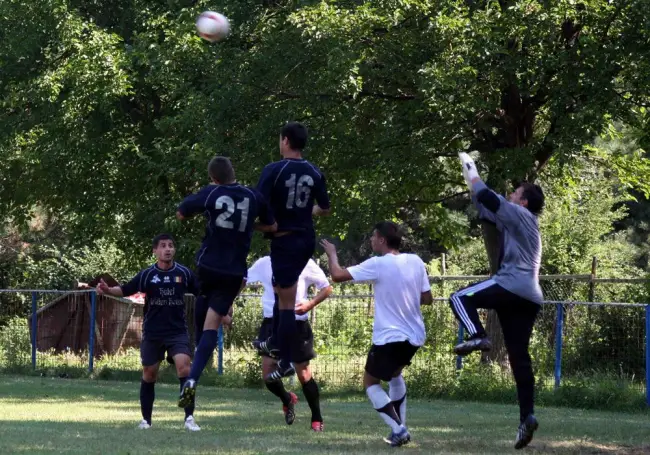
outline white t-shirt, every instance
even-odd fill
[[[272,280],[271,261],[268,255],[257,260],[247,271],[247,284],[258,282],[262,284],[263,288],[263,293],[261,298],[263,307],[264,317],[272,317],[273,308],[275,301]]]
[[[380,345],[394,342],[409,341],[412,345],[419,346],[424,345],[426,334],[421,309],[421,294],[430,290],[430,286],[424,262],[415,254],[387,254],[383,256],[371,258],[358,265],[347,269],[355,281],[374,281],[375,313],[373,332],[373,344]]]
[[[263,313],[265,318],[273,317],[273,308],[275,301],[272,282],[272,274],[271,261],[268,255],[256,261],[248,271],[247,283],[260,282],[264,289],[262,297]],[[318,291],[331,285],[323,271],[311,258],[299,278],[296,294],[297,298],[296,304],[309,300],[308,295],[308,291],[310,286],[314,285]],[[296,315],[296,320],[307,320],[309,316],[309,312],[303,315]]]

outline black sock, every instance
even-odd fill
[[[379,409],[376,409],[377,412],[382,413],[387,415],[391,418],[396,422],[401,425],[401,420],[398,415],[392,402]]]
[[[323,420],[321,413],[319,401],[319,389],[317,384],[312,377],[311,379],[302,386],[303,392],[311,410],[312,414],[312,422],[322,422]]]
[[[404,403],[406,396],[398,400],[392,401],[391,402],[395,410],[396,414],[400,420],[400,422],[402,421],[403,417],[401,414],[400,410],[402,403]]]
[[[141,379],[140,398],[141,410],[143,419],[149,424],[151,425],[152,415],[153,406],[155,398],[155,382],[148,383]]]
[[[265,382],[267,389],[282,400],[283,405],[288,406],[291,401],[291,397],[289,393],[285,389],[282,381],[275,381],[271,382]]]
[[[184,408],[185,412],[185,419],[190,416],[193,415],[195,407],[194,403],[193,403],[189,406]],[[188,378],[186,377],[182,377],[184,378],[179,378],[180,386],[180,390],[182,391],[183,390],[183,386],[187,380]]]
[[[288,368],[290,363],[292,360],[291,356],[297,327],[295,317],[295,309],[290,309],[288,310],[280,310],[279,313],[278,338],[281,360],[283,368]]]

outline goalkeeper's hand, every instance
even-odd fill
[[[472,180],[479,177],[474,160],[465,152],[459,152],[459,156],[462,166],[463,172],[463,176],[468,187],[472,192]]]

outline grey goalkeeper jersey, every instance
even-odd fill
[[[501,260],[499,269],[493,279],[501,286],[511,292],[523,298],[538,304],[543,302],[543,295],[539,282],[539,273],[541,262],[542,249],[538,218],[526,208],[508,201],[504,197],[497,195],[500,202],[498,209],[494,212],[490,210],[476,199],[476,195],[483,190],[492,191],[481,180],[473,184],[473,200],[479,211],[479,217],[494,222],[501,236]]]

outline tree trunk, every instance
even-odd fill
[[[481,358],[482,362],[496,361],[503,364],[506,360],[506,352],[504,340],[500,324],[495,310],[488,310],[486,325],[486,331],[492,342],[493,347],[491,351],[483,353]],[[493,223],[482,220],[481,222],[484,241],[489,261],[491,275],[495,274],[499,268],[500,250],[499,233],[496,227]]]

